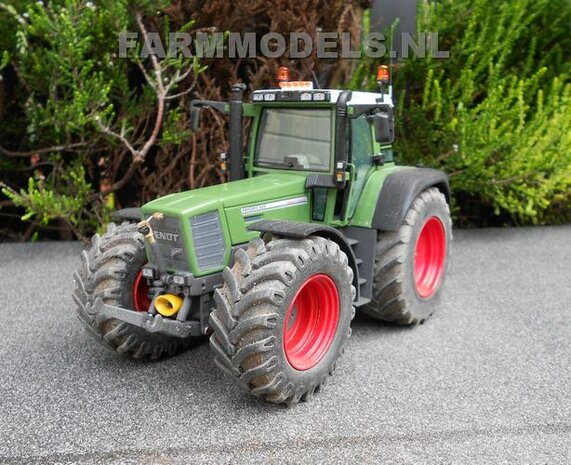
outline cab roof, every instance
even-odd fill
[[[303,102],[327,103],[336,104],[343,90],[335,89],[301,89],[297,90],[285,89],[261,89],[253,92],[251,96],[252,103],[262,103]],[[383,103],[393,107],[392,96],[388,93],[383,94],[381,93],[358,91],[352,91],[351,98],[347,103],[349,106],[358,105],[373,105],[377,103]]]

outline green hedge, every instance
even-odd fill
[[[185,188],[171,159],[180,154],[177,167],[188,163],[191,146],[186,113],[188,95],[168,100],[160,132],[147,159],[145,150],[158,112],[156,81],[152,63],[117,59],[117,32],[138,29],[134,14],[139,12],[151,29],[167,32],[176,17],[186,18],[175,27],[192,27],[184,2],[111,0],[92,2],[65,0],[42,2],[15,0],[9,4],[0,3],[0,69],[3,81],[0,85],[0,178],[5,196],[0,201],[1,237],[7,228],[14,235],[25,233],[26,228],[5,218],[22,216],[33,225],[28,231],[61,225],[83,238],[105,222],[115,202],[114,194],[106,195],[106,191],[123,194],[122,205],[137,204],[144,198],[163,192],[144,192],[145,181],[155,176],[152,169],[162,163],[172,178],[169,185]],[[394,77],[397,98],[398,159],[400,163],[437,167],[449,173],[454,194],[454,214],[459,225],[562,223],[571,220],[571,33],[571,0],[523,0],[507,2],[476,0],[442,0],[419,3],[418,29],[423,32],[438,31],[441,48],[450,51],[450,59],[411,58],[399,64]],[[175,59],[160,63],[164,85],[191,66],[187,79],[172,87],[172,94],[189,89],[204,72],[206,82],[217,83],[198,63]],[[373,89],[376,62],[362,60],[349,86]],[[36,159],[29,157],[41,149]]]
[[[125,31],[140,31],[136,16],[155,21],[168,33],[168,20],[160,11],[171,4],[163,1],[100,0],[96,2],[72,0],[51,1],[17,1],[10,5],[0,4],[0,42],[2,57],[0,69],[5,80],[6,97],[0,131],[0,185],[4,194],[23,215],[22,220],[32,222],[30,231],[45,228],[68,230],[76,237],[87,237],[107,223],[110,211],[115,207],[114,191],[129,185],[136,203],[140,195],[134,174],[142,167],[150,151],[175,151],[178,143],[190,137],[190,130],[180,122],[186,107],[176,93],[189,88],[203,70],[196,59],[168,58],[160,61],[155,68],[149,59],[142,63],[134,53],[127,59],[118,58],[118,33]],[[159,120],[158,113],[162,114],[158,136],[153,138],[153,129]],[[163,109],[159,112],[162,89],[171,87],[163,96]],[[11,225],[17,234],[19,225]]]
[[[567,0],[522,0],[510,2],[492,2],[484,0],[443,0],[438,2],[420,2],[419,7],[418,30],[424,32],[438,31],[441,49],[450,51],[450,59],[411,58],[398,67],[395,73],[395,89],[398,100],[398,132],[397,151],[401,162],[436,167],[449,173],[455,200],[455,214],[461,224],[513,224],[562,223],[570,220],[571,158],[571,33],[571,2]],[[365,85],[374,86],[373,80],[365,78]],[[373,63],[364,63],[366,70]]]
[[[87,237],[104,226],[112,209],[139,205],[156,197],[185,189],[201,187],[225,179],[216,156],[228,146],[226,120],[210,111],[203,112],[199,131],[191,133],[188,112],[190,100],[196,98],[219,100],[228,98],[231,85],[241,80],[256,88],[270,86],[282,61],[258,57],[236,60],[190,60],[179,57],[162,60],[140,59],[133,52],[126,60],[118,57],[118,34],[123,31],[138,32],[141,38],[144,30],[160,33],[165,41],[169,31],[251,31],[261,36],[273,29],[286,33],[304,29],[311,35],[318,29],[348,31],[358,36],[363,9],[369,0],[300,3],[293,12],[290,0],[273,2],[270,9],[264,0],[243,0],[238,8],[229,0],[194,1],[154,0],[13,0],[8,3],[0,1],[0,183],[0,237],[23,238]],[[334,59],[317,61],[313,56],[287,64],[296,78],[311,79],[312,71],[320,74],[334,70],[335,82],[343,82],[350,71],[349,63]]]

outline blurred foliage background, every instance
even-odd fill
[[[368,1],[277,0],[269,6],[263,0],[227,1],[75,0],[41,1],[0,1],[0,186],[0,237],[23,240],[87,237],[107,222],[112,209],[138,205],[160,195],[222,181],[215,158],[227,148],[227,122],[217,114],[207,113],[197,134],[189,131],[187,106],[192,98],[227,100],[232,83],[245,82],[250,90],[272,85],[277,68],[284,64],[292,69],[295,78],[311,79],[314,71],[323,86],[373,89],[377,60],[318,60],[315,53],[303,60],[257,58],[198,60],[178,57],[161,60],[140,60],[134,52],[126,59],[118,58],[118,34],[123,31],[158,32],[165,38],[169,31],[234,32],[306,32],[315,37],[317,31],[349,32],[356,43],[368,29]],[[454,213],[457,225],[474,226],[559,223],[571,221],[571,63],[571,0],[522,0],[507,2],[486,2],[482,0],[445,0],[419,3],[418,31],[438,31],[441,50],[450,50],[450,59],[410,58],[398,61],[394,67],[398,122],[397,162],[436,167],[449,173],[454,195]]]
[[[397,149],[400,163],[436,167],[448,173],[454,194],[454,212],[457,225],[545,224],[571,221],[571,33],[571,0],[524,0],[497,2],[481,0],[443,0],[419,3],[418,31],[438,31],[439,48],[450,52],[450,59],[411,58],[398,65],[394,74],[397,97],[398,127]],[[374,62],[361,62],[352,85],[374,89]]]

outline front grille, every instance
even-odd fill
[[[188,271],[189,269],[186,250],[185,252],[183,236],[180,223],[178,219],[165,216],[162,220],[153,222],[153,229],[158,251],[162,258],[162,260],[167,269],[182,271]]]
[[[219,214],[215,212],[208,213],[190,218],[193,243],[199,271],[206,271],[224,267],[226,246],[222,230]]]

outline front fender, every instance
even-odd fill
[[[117,222],[124,221],[128,221],[137,222],[141,221],[142,217],[142,213],[141,208],[132,207],[130,208],[126,208],[112,212],[110,216],[112,220]]]
[[[247,229],[251,231],[257,231],[263,233],[269,233],[290,238],[301,239],[314,235],[329,239],[337,243],[342,251],[348,256],[349,264],[354,273],[353,284],[357,292],[356,300],[359,300],[359,271],[355,254],[349,242],[343,233],[333,227],[326,225],[314,223],[306,223],[294,221],[272,220],[263,220],[252,224]]]

